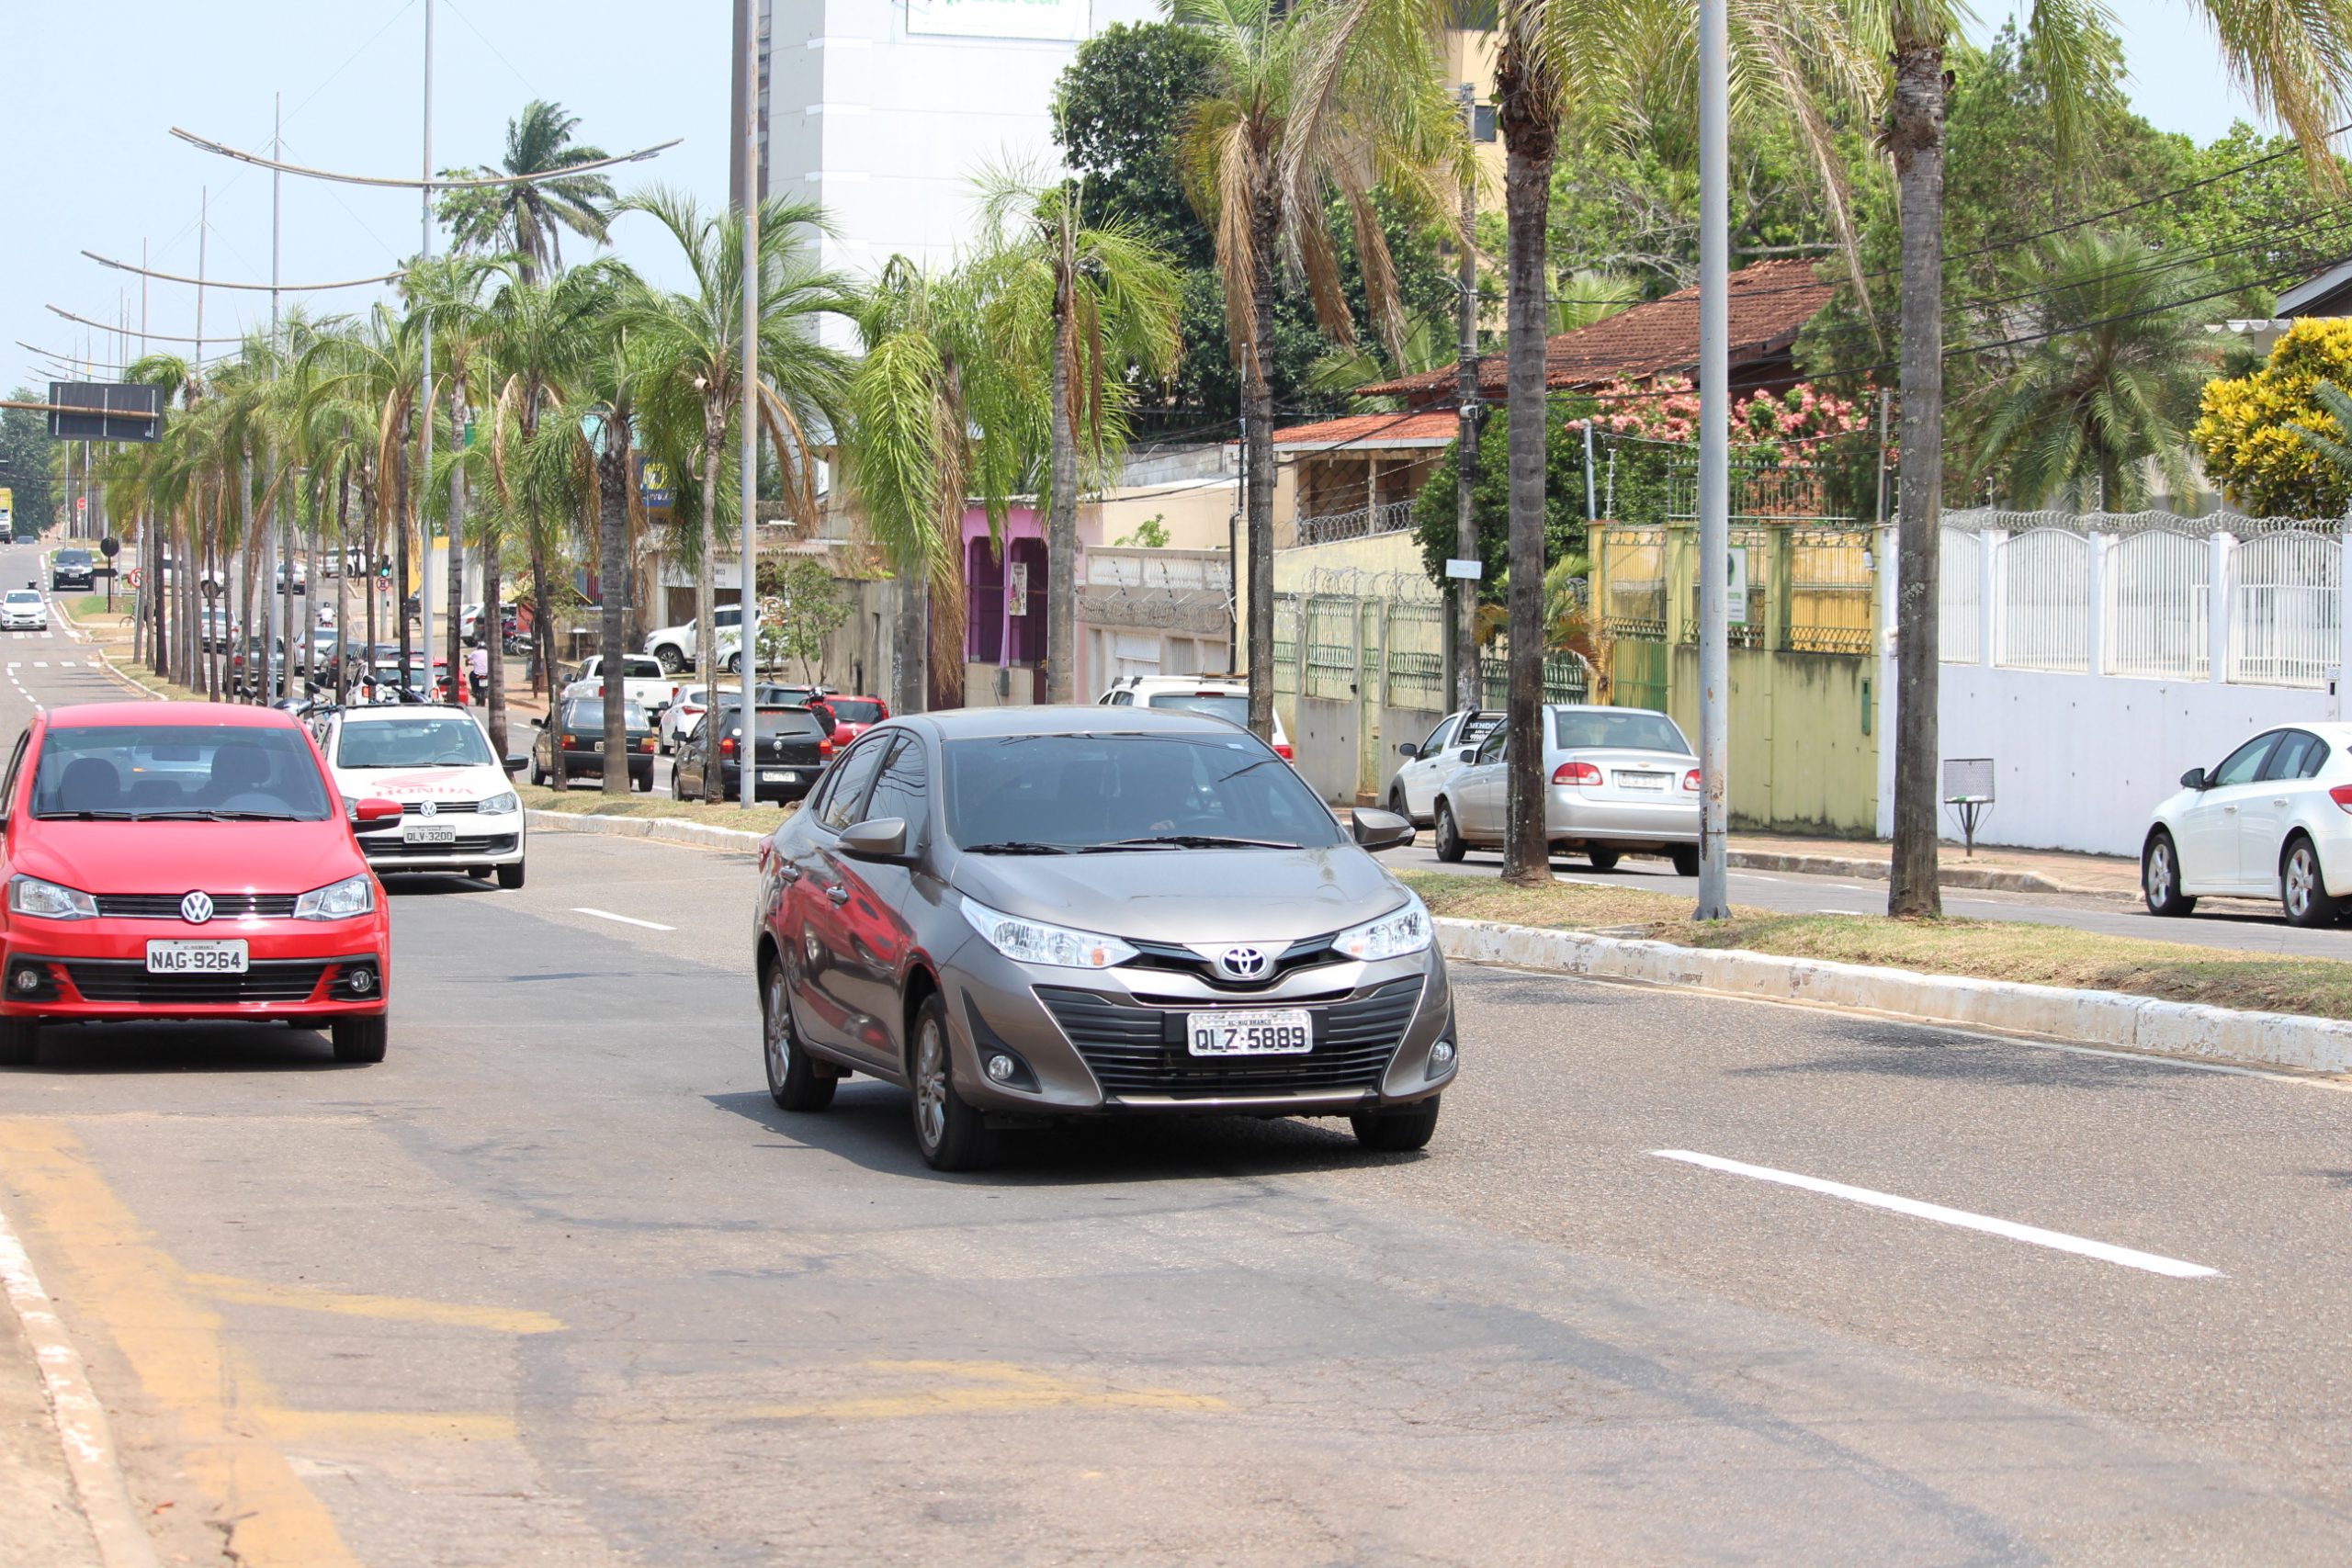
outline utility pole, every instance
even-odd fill
[[[742,148],[744,176],[741,186],[743,295],[741,364],[741,441],[739,520],[741,559],[739,666],[741,677],[741,739],[739,759],[740,804],[747,810],[755,805],[758,771],[756,684],[757,676],[756,508],[758,351],[762,273],[759,265],[759,220],[763,174],[758,131],[758,5],[755,0],[738,0],[741,21],[742,118],[738,130]],[[615,592],[616,584],[605,584],[604,592]]]
[[[421,439],[419,473],[410,490],[416,504],[419,548],[427,566],[431,562],[424,502],[433,455],[434,379],[432,317],[428,308],[424,316],[422,335],[422,378],[418,402]],[[433,102],[432,98],[434,0],[424,0],[424,56],[420,205],[421,259],[429,263],[433,254],[432,167]],[[406,607],[410,582],[409,558],[404,530],[396,585],[403,684],[408,681],[411,645]],[[431,692],[433,639],[429,593],[419,591],[425,694]]]
[[[1702,814],[1699,887],[1695,919],[1727,918],[1727,728],[1728,423],[1728,62],[1727,0],[1700,0],[1701,205],[1699,558]]]
[[[1457,524],[1454,556],[1457,561],[1474,563],[1481,560],[1475,505],[1481,409],[1477,342],[1478,307],[1474,228],[1476,213],[1475,151],[1466,157],[1461,185],[1461,249],[1459,267]],[[1464,710],[1479,707],[1483,692],[1475,624],[1481,580],[1456,575],[1453,580],[1454,607],[1455,706]],[[1475,149],[1476,125],[1475,85],[1464,82],[1458,90],[1464,119],[1465,144]]]
[[[293,641],[290,594],[290,561],[284,569],[289,581],[280,583],[281,555],[278,528],[273,526],[266,536],[263,577],[268,596],[266,622],[269,630],[260,651],[263,688],[280,697],[289,695]],[[282,175],[272,170],[272,254],[270,292],[272,374],[275,380],[282,350],[280,336],[280,271]],[[273,115],[273,161],[282,160],[282,94],[275,94]],[[269,674],[271,648],[283,644],[277,677]],[[279,501],[272,505],[273,513],[283,514],[284,486],[278,486]],[[283,461],[283,454],[273,454],[273,461]]]

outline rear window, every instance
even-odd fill
[[[863,699],[836,697],[826,700],[839,723],[867,724],[879,722],[885,716],[881,702]]]
[[[1238,727],[1247,728],[1249,716],[1247,694],[1206,694],[1167,692],[1153,694],[1146,698],[1143,705],[1159,709],[1174,709],[1199,712],[1224,719]]]
[[[54,726],[45,738],[34,783],[32,811],[37,818],[266,818],[322,821],[331,814],[332,801],[310,747],[300,730],[275,727],[160,725]]]
[[[1663,715],[1633,710],[1616,711],[1570,710],[1554,712],[1555,748],[1562,750],[1596,749],[1623,749],[1689,754],[1690,745],[1674,723]]]
[[[597,730],[603,728],[605,721],[605,705],[601,698],[574,699],[568,708],[568,726],[574,730]],[[624,727],[636,729],[648,728],[648,721],[641,705],[629,702],[624,707]]]
[[[649,657],[629,657],[623,661],[623,679],[661,679],[664,673],[658,660]]]
[[[821,739],[825,732],[819,719],[805,707],[792,706],[773,707],[763,705],[758,710],[758,728],[763,736],[789,736]],[[739,725],[741,709],[739,705],[719,709],[721,728]]]

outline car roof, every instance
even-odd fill
[[[144,701],[84,705],[54,711],[48,716],[51,728],[98,728],[166,725],[267,728],[300,728],[291,716],[277,710],[247,705],[193,702]]]
[[[390,722],[413,716],[421,710],[462,716],[470,719],[473,716],[457,705],[443,703],[411,703],[395,705],[373,705],[345,709],[341,713],[345,721],[371,722],[376,721]]]
[[[1129,706],[1109,708],[1094,704],[1065,706],[1030,706],[948,710],[918,716],[943,740],[1035,735],[1127,733],[1232,735],[1237,727],[1218,717],[1191,710],[1165,710]],[[876,727],[879,730],[910,722],[903,715]]]

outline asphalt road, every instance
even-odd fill
[[[913,1155],[905,1095],[861,1078],[817,1118],[779,1113],[762,1090],[747,959],[752,874],[742,856],[546,831],[524,891],[433,878],[397,888],[392,1052],[379,1067],[334,1067],[318,1038],[277,1029],[51,1030],[40,1066],[0,1076],[0,1198],[89,1359],[168,1561],[220,1562],[223,1520],[245,1564],[1095,1563],[2335,1563],[2352,1556],[2352,1363],[2334,1329],[2347,1306],[2340,1239],[2352,1221],[2352,1098],[2326,1084],[2033,1046],[1814,1011],[1465,968],[1456,971],[1466,1071],[1426,1155],[1367,1156],[1333,1123],[1131,1123],[1019,1134],[1001,1170],[940,1178]],[[51,667],[27,683],[46,703],[81,676]]]

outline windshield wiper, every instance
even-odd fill
[[[1129,848],[1169,847],[1295,849],[1303,847],[1296,842],[1201,834],[1171,834],[1134,838],[1085,846],[1087,852],[1105,852]]]
[[[194,808],[155,811],[135,814],[135,819],[146,820],[288,821],[303,819],[292,813],[215,808]]]
[[[1073,846],[1025,840],[1008,840],[962,847],[967,853],[1009,854],[1068,854],[1080,852]]]
[[[135,820],[138,814],[124,810],[104,809],[84,809],[85,810],[37,812],[35,816],[43,820]]]

